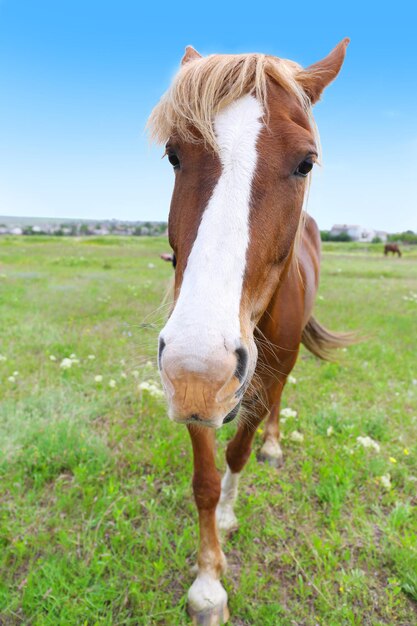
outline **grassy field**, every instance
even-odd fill
[[[190,484],[193,469],[187,431],[167,420],[155,365],[156,338],[165,314],[158,308],[173,270],[157,256],[168,248],[164,239],[54,239],[21,237],[0,239],[0,625],[186,625],[186,592],[193,579],[191,568],[196,559],[197,525]],[[402,259],[382,257],[382,246],[326,245],[317,317],[331,329],[358,329],[367,339],[342,354],[338,365],[320,362],[303,350],[293,373],[296,379],[285,391],[283,406],[298,411],[283,424],[285,464],[279,471],[257,463],[254,453],[243,474],[237,508],[240,530],[224,543],[230,567],[225,580],[234,626],[417,625],[417,252],[406,252]],[[224,446],[237,426],[231,423],[219,431],[218,466],[224,468]],[[302,442],[291,438],[294,430],[302,434]]]

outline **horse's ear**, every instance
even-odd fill
[[[350,42],[350,38],[345,38],[331,51],[329,55],[320,61],[300,71],[296,78],[310,99],[312,104],[316,104],[326,86],[336,78],[340,70],[344,60],[347,46]]]
[[[181,65],[183,65],[189,62],[195,60],[199,58],[202,58],[200,54],[191,46],[187,46],[185,50],[185,53],[181,61]]]

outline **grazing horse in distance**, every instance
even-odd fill
[[[194,624],[213,626],[228,621],[227,594],[220,581],[226,562],[218,533],[238,527],[233,507],[237,496],[239,476],[250,454],[253,438],[262,419],[267,418],[261,458],[278,467],[281,461],[279,418],[280,399],[286,380],[295,364],[301,343],[317,356],[325,359],[332,350],[352,343],[349,335],[329,332],[311,314],[318,286],[320,265],[320,234],[315,221],[302,210],[312,168],[318,156],[318,140],[311,110],[327,85],[339,74],[349,40],[345,39],[323,60],[305,69],[294,62],[261,54],[200,56],[192,47],[188,47],[172,85],[150,115],[149,125],[153,138],[165,145],[166,155],[176,174],[169,216],[169,238],[176,260],[173,310],[159,337],[158,363],[172,421],[186,425],[191,438],[194,460],[193,490],[199,518],[200,534],[197,576],[188,592],[188,609]],[[215,463],[215,430],[241,416],[235,435],[226,448],[226,472],[221,482]]]
[[[392,255],[398,254],[398,257],[401,257],[402,255],[399,247],[398,244],[392,243],[386,243],[384,247],[384,254],[386,257],[390,251],[394,254]]]

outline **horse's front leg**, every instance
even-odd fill
[[[226,452],[226,457],[227,467],[221,483],[221,495],[219,504],[217,508],[216,515],[219,529],[226,532],[236,530],[238,526],[237,518],[234,512],[234,507],[238,492],[238,485],[241,472],[250,456],[253,439],[257,428],[261,422],[265,414],[265,408],[264,403],[261,398],[256,398],[246,405],[244,410],[248,413],[246,420],[241,422],[235,435],[228,445]]]
[[[194,624],[205,626],[215,626],[226,623],[229,616],[227,605],[227,594],[220,581],[220,577],[226,566],[226,560],[221,549],[217,530],[215,513],[221,490],[220,477],[215,466],[215,431],[211,429],[197,426],[188,426],[192,442],[194,458],[193,490],[199,517],[200,539],[198,557],[198,571],[197,576],[188,593],[188,610]]]

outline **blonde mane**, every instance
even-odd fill
[[[302,68],[294,62],[266,55],[253,53],[234,55],[212,55],[195,59],[187,62],[181,67],[169,89],[163,96],[152,112],[148,122],[151,138],[161,144],[166,143],[173,132],[185,141],[196,143],[202,141],[216,151],[217,145],[213,127],[213,119],[220,110],[247,93],[252,93],[262,104],[267,116],[267,77],[271,78],[291,94],[295,95],[308,114],[311,108],[309,99],[296,78]]]

